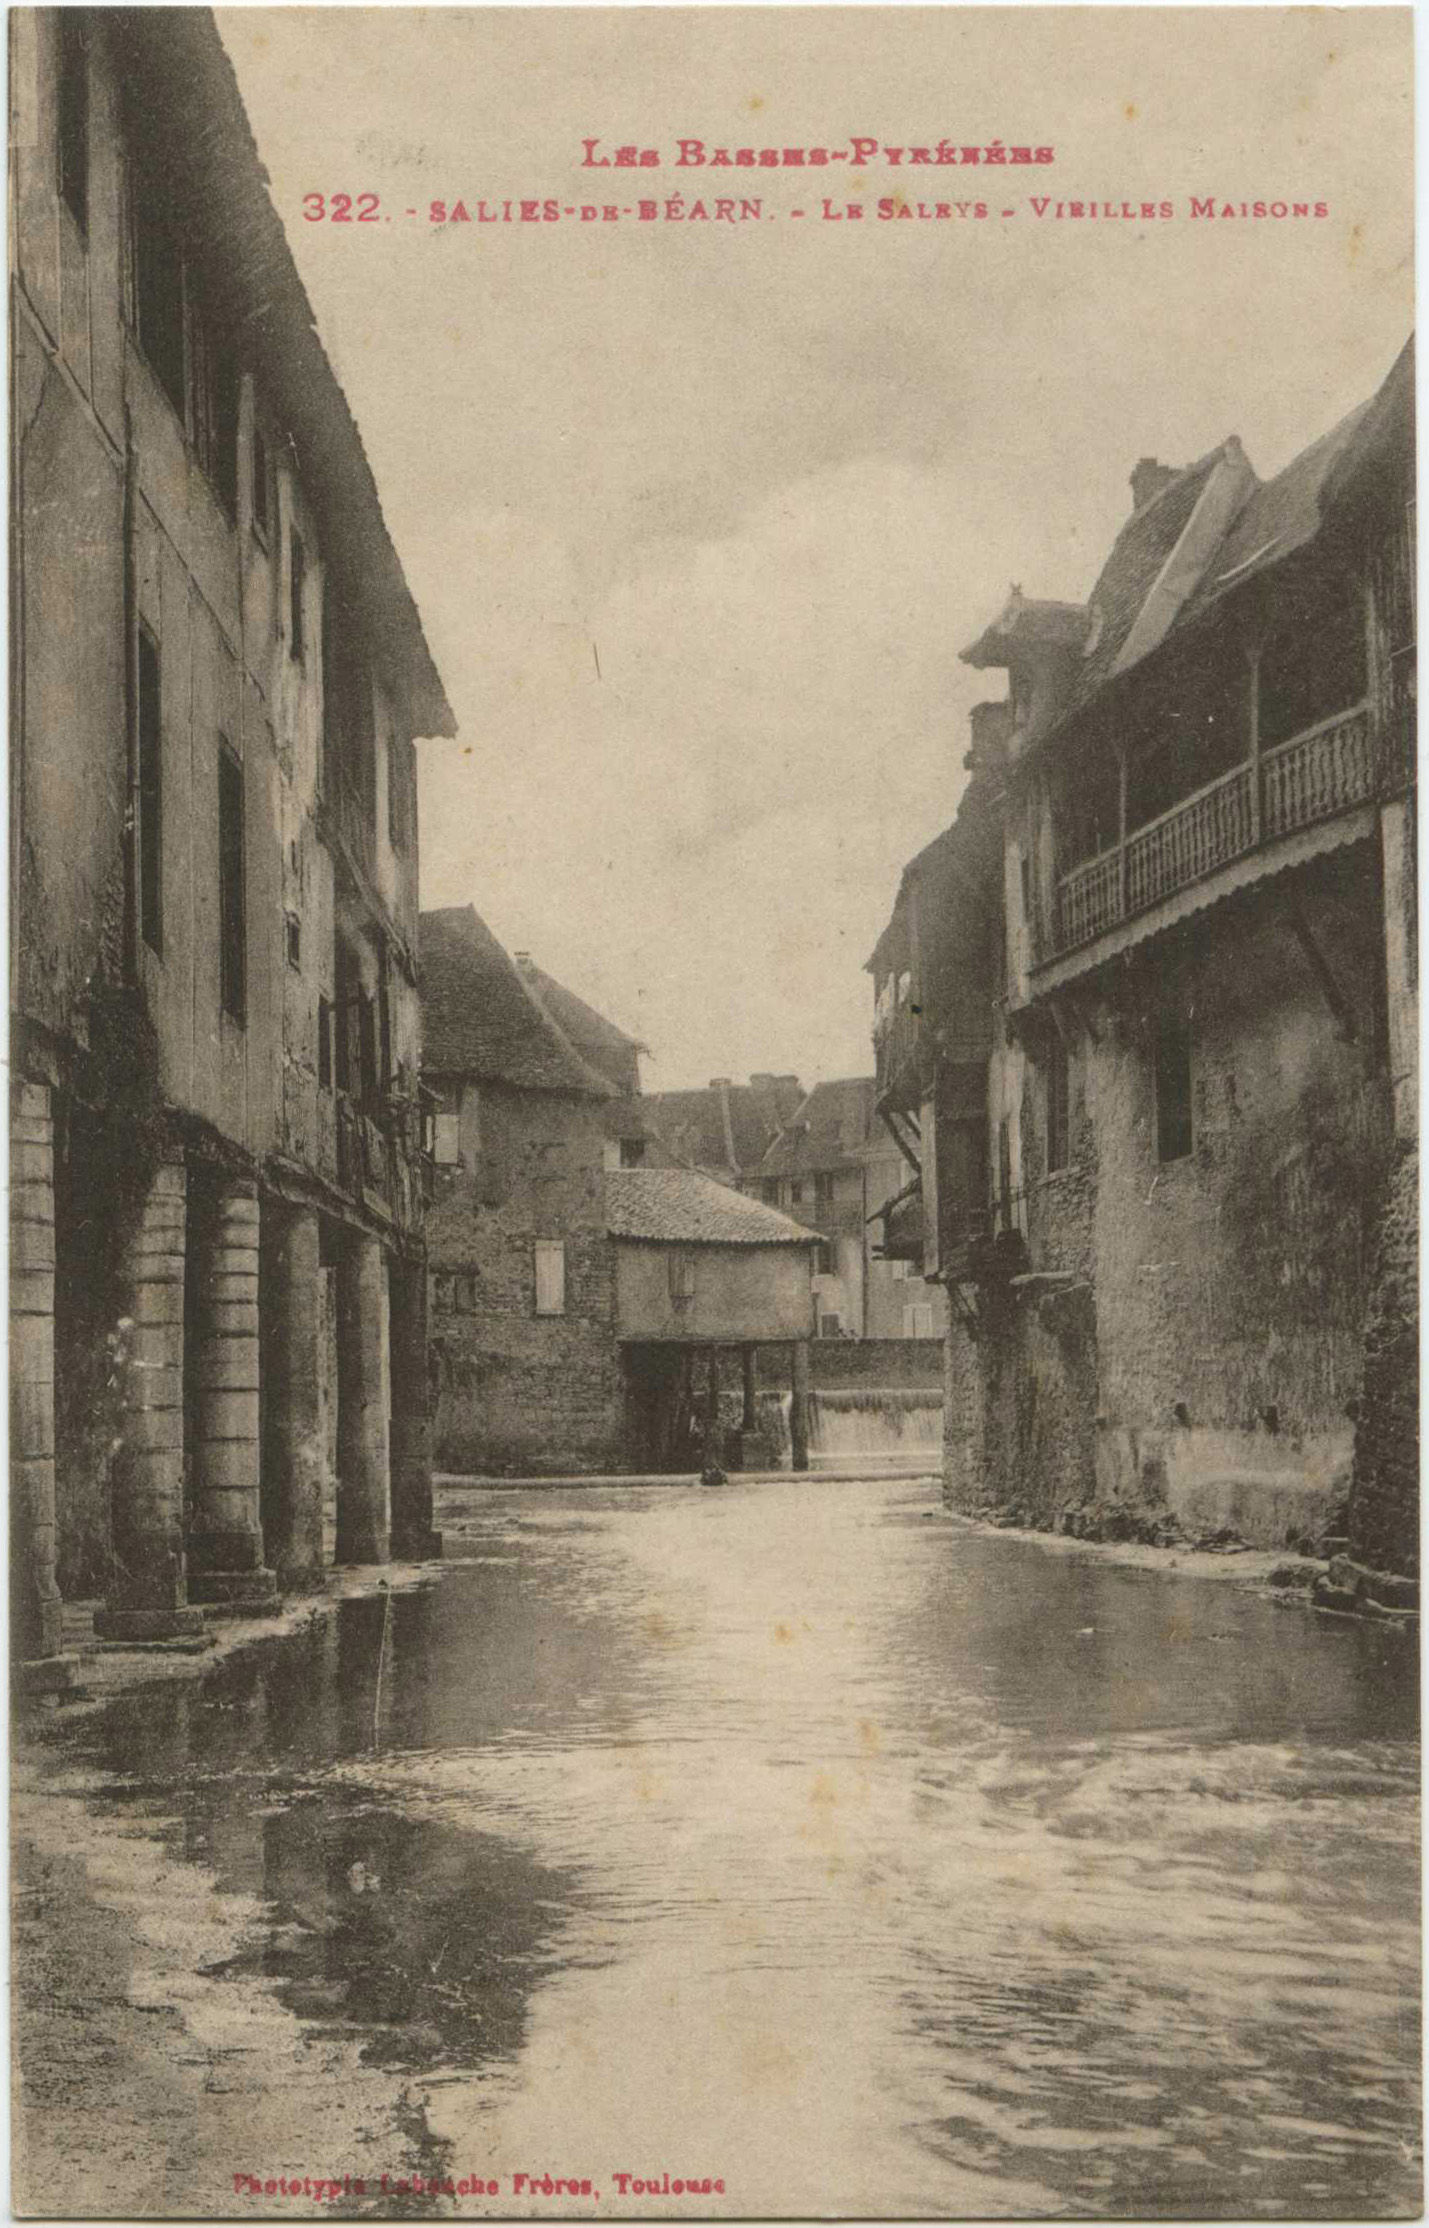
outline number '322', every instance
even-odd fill
[[[354,217],[354,197],[346,193],[334,193],[330,197],[314,191],[303,197],[303,212],[306,221],[315,222],[326,220],[334,222],[379,222],[379,195],[371,192],[359,193],[355,198],[356,212]]]

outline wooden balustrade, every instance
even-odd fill
[[[1253,849],[1360,804],[1374,794],[1374,766],[1367,705],[1323,721],[1253,762],[1240,766],[1135,831],[1122,843],[1073,869],[1058,882],[1051,957],[1078,948]],[[1258,770],[1260,811],[1258,831],[1254,808]]]

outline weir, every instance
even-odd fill
[[[859,1464],[879,1469],[907,1459],[934,1464],[940,1457],[943,1433],[943,1399],[938,1387],[869,1387],[813,1389],[810,1394],[810,1459],[812,1467]],[[759,1398],[760,1420],[776,1449],[780,1467],[789,1467],[789,1393],[764,1392]]]

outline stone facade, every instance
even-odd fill
[[[1417,970],[1412,829],[1412,622],[1404,506],[1412,492],[1408,356],[1370,404],[1262,489],[1234,443],[1143,492],[1086,607],[1011,602],[966,657],[1009,673],[1008,700],[979,708],[959,819],[910,868],[875,960],[881,1105],[918,1168],[931,1259],[955,1303],[946,1347],[946,1479],[952,1505],[1050,1529],[1308,1547],[1350,1545],[1333,1591],[1348,1599],[1377,1571],[1399,1607],[1417,1562],[1416,1139]]]
[[[599,1099],[522,1092],[497,1083],[461,1087],[462,1166],[440,1172],[428,1226],[432,1279],[432,1365],[436,1388],[435,1457],[442,1470],[486,1474],[582,1473],[619,1467],[622,1456],[622,1393],[615,1325],[615,1266],[604,1214],[604,1106]],[[557,1243],[564,1249],[560,1313],[538,1313],[537,1247]]]
[[[309,1401],[280,1362],[277,1421],[262,1422],[273,1359],[305,1334],[316,1248],[273,1254],[267,1232],[306,1212],[330,1261],[371,1246],[363,1365],[391,1334],[387,1295],[393,1265],[420,1257],[423,1184],[419,1112],[414,737],[454,725],[382,517],[358,433],[316,336],[212,15],[196,8],[162,25],[139,12],[39,10],[11,18],[11,309],[15,378],[12,1052],[21,1087],[15,1225],[25,1274],[12,1299],[23,1355],[15,1548],[27,1602],[47,1602],[47,1560],[70,1595],[102,1595],[104,1629],[129,1640],[188,1629],[197,1610],[258,1609],[274,1599],[274,1548],[286,1582],[312,1582],[325,1463],[314,1455]],[[54,1617],[38,1610],[16,1629],[21,1650],[48,1649]],[[364,1552],[386,1554],[389,1478],[382,1468],[380,1522],[364,1530]],[[48,1328],[37,1310],[42,1231],[52,1233]],[[361,1401],[385,1405],[387,1386],[363,1378]]]

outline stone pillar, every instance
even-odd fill
[[[263,1420],[262,1518],[265,1542],[281,1590],[311,1591],[321,1587],[324,1573],[323,1486],[325,1451],[321,1394],[323,1289],[318,1216],[314,1209],[269,1206],[264,1208],[260,1254],[260,1304],[262,1316]]]
[[[124,1643],[154,1640],[203,1631],[202,1611],[187,1604],[183,1531],[186,1172],[181,1151],[159,1163],[140,1202],[123,1263],[124,1296],[118,1366],[119,1434],[110,1469],[111,1577],[105,1605],[95,1616],[96,1635]]]
[[[11,1441],[10,1629],[12,1658],[28,1686],[70,1684],[75,1661],[60,1656],[62,1605],[56,1579],[56,1501],[54,1387],[54,1320],[55,1272],[53,1134],[50,1089],[45,1085],[18,1080],[11,1094],[11,1208],[10,1239]]]
[[[260,1508],[259,1292],[259,1201],[252,1179],[226,1178],[219,1185],[212,1230],[199,1263],[198,1353],[192,1358],[197,1386],[193,1517],[188,1549],[191,1598],[233,1614],[261,1614],[277,1605],[275,1573],[265,1565]]]
[[[389,1450],[383,1363],[385,1261],[379,1242],[364,1232],[347,1232],[337,1267],[338,1401],[338,1492],[336,1561],[340,1564],[385,1563],[389,1558],[388,1482]]]
[[[952,1509],[969,1513],[985,1505],[990,1496],[986,1454],[986,1366],[982,1348],[959,1313],[950,1292],[949,1325],[944,1344],[944,1502]],[[989,1319],[984,1326],[984,1339],[995,1336],[995,1324]]]
[[[393,1553],[418,1561],[442,1556],[442,1535],[433,1528],[432,1458],[428,1369],[428,1280],[426,1259],[393,1259],[389,1274],[391,1396],[390,1443]]]
[[[807,1472],[809,1468],[809,1379],[810,1363],[809,1340],[794,1341],[792,1360],[792,1392],[790,1414],[791,1468],[797,1472]]]

